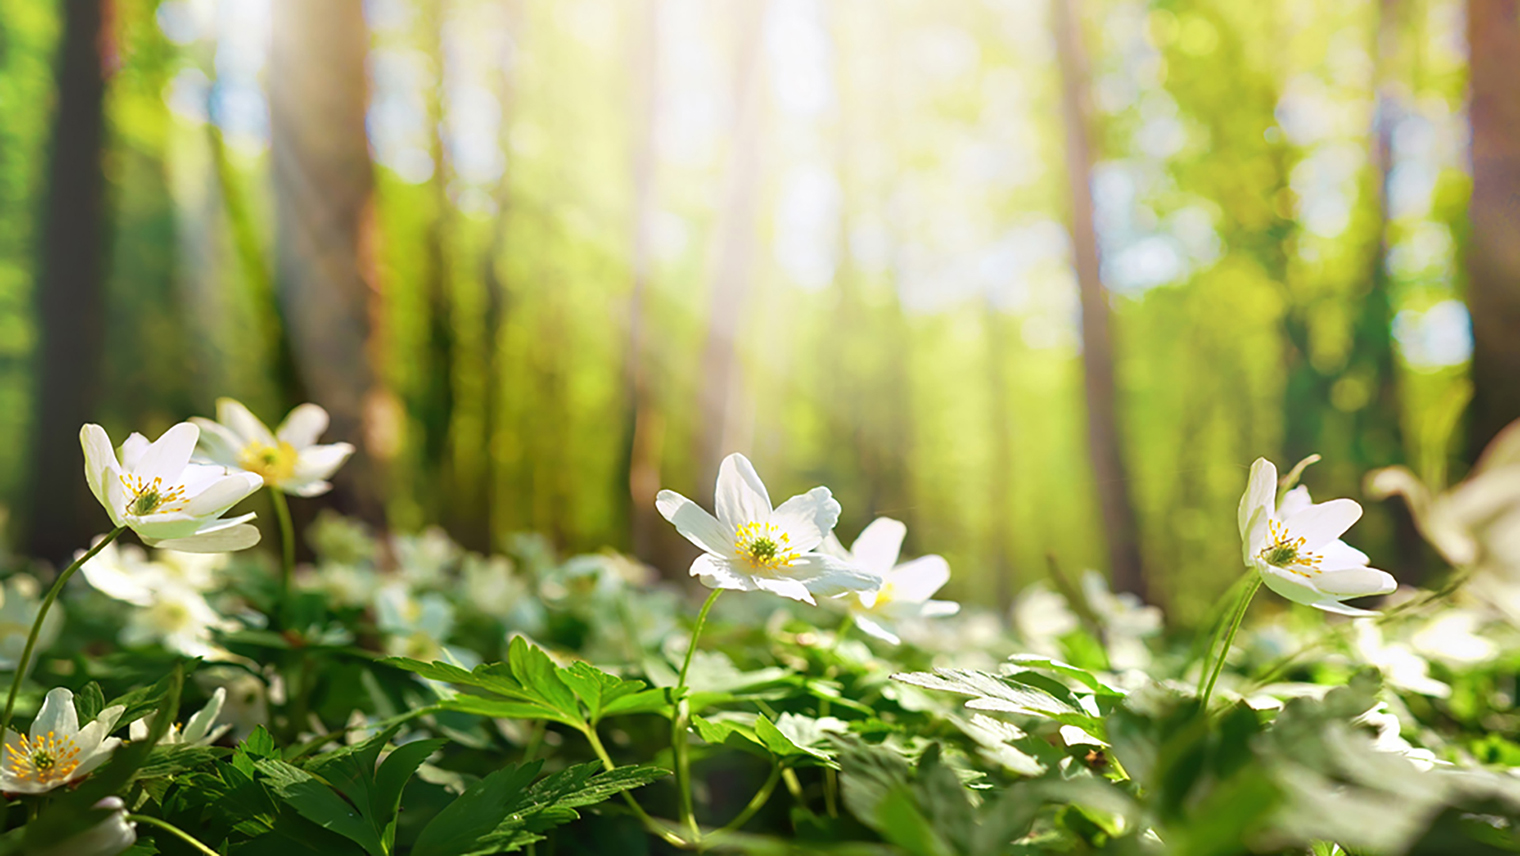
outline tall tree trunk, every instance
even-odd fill
[[[631,63],[633,91],[629,106],[633,151],[631,167],[633,183],[633,228],[630,269],[632,285],[628,308],[628,342],[624,368],[628,399],[626,450],[632,554],[661,568],[666,565],[657,554],[657,533],[661,532],[654,507],[655,494],[659,491],[664,419],[651,389],[650,364],[646,339],[648,292],[651,276],[652,242],[657,164],[658,69],[659,47],[659,0],[645,0],[636,6]]]
[[[368,449],[365,412],[380,400],[369,352],[372,316],[380,307],[371,256],[375,237],[374,184],[366,133],[368,35],[361,0],[274,0],[269,80],[280,302],[300,378],[308,394],[331,413],[330,437],[353,441],[360,451],[335,477],[335,504],[378,525],[383,515],[375,462]]]
[[[1520,84],[1520,3],[1515,0],[1469,0],[1467,7],[1470,73],[1471,160],[1474,180],[1470,204],[1471,235],[1467,249],[1468,298],[1472,319],[1474,344],[1472,372],[1474,391],[1470,415],[1469,454],[1473,459],[1501,428],[1520,416]]]
[[[1088,65],[1083,42],[1079,0],[1051,0],[1061,83],[1061,104],[1066,136],[1066,156],[1071,208],[1069,225],[1081,303],[1084,379],[1089,451],[1109,554],[1114,589],[1144,595],[1145,583],[1134,511],[1131,504],[1117,411],[1108,293],[1101,281],[1091,186],[1094,157],[1090,137],[1090,107]]]
[[[57,72],[57,112],[54,120],[36,299],[39,322],[33,448],[27,548],[32,555],[58,562],[66,559],[106,523],[80,475],[83,460],[77,437],[82,424],[97,417],[105,327],[104,270],[108,226],[102,158],[105,134],[103,106],[112,53],[111,0],[65,0]]]
[[[759,199],[761,116],[763,109],[763,23],[768,0],[744,0],[742,11],[734,17],[739,41],[738,59],[734,84],[736,111],[719,220],[714,232],[715,250],[711,258],[711,297],[699,400],[698,455],[702,475],[698,488],[702,499],[711,500],[720,459],[740,444],[734,417],[739,382],[737,341],[739,325],[751,288],[757,239],[755,221]]]

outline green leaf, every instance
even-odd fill
[[[764,717],[758,717],[755,722],[755,734],[762,744],[780,759],[803,758],[824,766],[837,767],[833,759],[833,752],[824,744],[829,733],[844,733],[847,729],[846,723],[831,717],[817,719],[784,712],[774,724]]]
[[[600,670],[584,662],[575,662],[569,668],[558,669],[558,676],[587,707],[590,721],[595,726],[605,715],[650,712],[659,711],[666,706],[664,690],[647,690],[644,681],[623,679]]]
[[[1045,717],[1086,728],[1096,725],[1101,729],[1101,724],[1079,707],[1040,688],[1012,681],[1008,678],[971,670],[940,668],[931,673],[899,673],[891,676],[895,680],[928,689],[946,691],[975,697],[965,705],[971,709],[1020,713]]]
[[[1104,682],[1090,671],[1055,659],[1029,654],[1014,654],[1008,659],[1017,665],[1030,669],[1044,669],[1077,680],[1099,694],[1113,696],[1125,696],[1124,691]]]
[[[353,804],[346,801],[333,789],[305,771],[281,760],[265,759],[255,762],[261,777],[273,793],[303,817],[322,828],[339,834],[358,844],[371,856],[387,856],[380,834]]]
[[[462,795],[439,812],[420,833],[412,849],[412,856],[459,856],[478,852],[482,842],[502,823],[508,807],[526,790],[544,763],[540,760],[518,766],[511,766],[495,771],[468,788]]]
[[[266,759],[279,758],[279,751],[271,735],[263,726],[259,724],[243,742],[239,748],[251,758],[262,758]]]
[[[429,739],[406,743],[396,748],[381,764],[374,778],[374,784],[371,790],[369,820],[380,831],[388,851],[394,844],[396,827],[402,793],[406,784],[425,760],[449,741],[445,739]]]
[[[79,723],[87,723],[97,718],[105,706],[104,695],[98,683],[91,681],[73,696]]]
[[[461,687],[471,694],[458,696],[442,703],[449,709],[491,717],[546,719],[584,730],[587,725],[576,696],[560,677],[560,671],[542,650],[517,637],[511,643],[507,662],[481,665],[470,671],[444,662],[423,663],[406,658],[387,658],[383,662],[430,679]]]

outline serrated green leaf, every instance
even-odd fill
[[[496,830],[508,813],[507,809],[524,793],[544,763],[540,760],[519,766],[510,766],[494,772],[472,785],[459,797],[439,812],[420,833],[412,849],[412,856],[458,856],[480,852],[481,842]]]
[[[98,683],[91,681],[75,694],[73,699],[79,723],[86,723],[96,719],[105,706],[105,701],[103,693]]]
[[[965,705],[972,709],[1021,713],[1047,717],[1061,721],[1074,717],[1078,720],[1066,723],[1087,727],[1094,719],[1079,707],[1058,698],[1045,690],[998,676],[972,670],[942,668],[930,673],[900,673],[892,675],[892,679],[926,689],[946,691],[975,697]]]
[[[623,679],[600,670],[584,662],[575,662],[570,667],[558,669],[558,676],[586,706],[590,722],[594,725],[607,715],[652,712],[666,707],[665,694],[662,690],[646,690],[644,681]]]
[[[271,735],[263,726],[259,724],[238,748],[252,758],[259,759],[266,759],[279,758],[279,751]]]
[[[301,816],[322,828],[338,834],[358,844],[371,856],[387,856],[380,834],[353,804],[346,801],[333,789],[305,771],[281,760],[263,759],[256,762],[262,781],[266,783],[272,793],[292,808]]]
[[[453,710],[487,716],[510,718],[548,719],[583,730],[587,725],[576,696],[561,678],[558,669],[543,651],[516,636],[512,641],[507,662],[481,665],[470,671],[444,662],[424,663],[406,658],[387,658],[383,662],[433,680],[444,682],[464,689],[468,694],[444,701],[444,706]]]
[[[380,832],[387,850],[394,845],[396,826],[402,793],[406,784],[425,760],[449,741],[445,739],[428,739],[403,744],[391,752],[380,765],[374,776],[374,781],[370,794],[368,818]]]
[[[1012,663],[1027,669],[1044,669],[1074,679],[1100,694],[1114,696],[1125,696],[1124,691],[1105,682],[1088,670],[1055,659],[1029,654],[1014,654],[1008,658]]]

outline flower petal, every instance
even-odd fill
[[[801,580],[779,577],[764,577],[758,576],[753,578],[757,588],[783,597],[812,605],[817,605],[808,587]]]
[[[732,530],[727,529],[716,519],[693,501],[673,491],[661,490],[656,498],[656,507],[663,517],[675,526],[679,533],[700,548],[710,553],[723,556],[731,555],[735,550],[732,538]]]
[[[236,504],[263,486],[263,479],[255,473],[236,471],[216,480],[200,492],[190,498],[184,512],[197,517],[215,516]]]
[[[1327,571],[1316,576],[1313,581],[1316,588],[1325,593],[1337,597],[1357,597],[1388,594],[1397,589],[1397,582],[1393,576],[1382,570],[1363,567],[1357,568]]]
[[[329,416],[326,410],[314,403],[305,403],[293,409],[287,416],[275,432],[278,439],[288,443],[299,451],[313,445],[329,425]]]
[[[1304,549],[1315,551],[1337,539],[1362,516],[1361,506],[1353,500],[1341,498],[1309,506],[1283,521],[1290,538],[1304,538]]]
[[[1264,458],[1258,458],[1252,465],[1247,487],[1238,506],[1238,526],[1243,539],[1248,541],[1253,519],[1259,510],[1266,509],[1269,515],[1275,504],[1275,495],[1277,483],[1277,470],[1273,463]]]
[[[110,505],[106,488],[106,479],[114,480],[118,477],[119,463],[109,437],[101,426],[94,424],[86,424],[80,430],[80,441],[85,460],[85,474],[92,493],[96,499],[109,509]]]
[[[1333,599],[1327,599],[1308,604],[1323,611],[1351,617],[1376,617],[1379,613],[1372,611],[1350,606]]]
[[[754,577],[741,571],[728,559],[704,553],[694,561],[690,569],[690,575],[698,577],[703,585],[709,588],[749,591],[759,590]]]
[[[884,576],[891,585],[892,600],[914,603],[922,603],[927,601],[949,581],[950,571],[947,561],[938,555],[928,555],[909,561],[892,569]]]
[[[1258,561],[1257,566],[1267,587],[1281,596],[1293,602],[1308,605],[1312,605],[1326,596],[1302,577],[1287,572]]]
[[[200,429],[197,451],[192,460],[224,466],[239,467],[240,454],[245,444],[238,436],[221,423],[202,417],[192,417],[190,421]]]
[[[241,446],[255,440],[266,446],[276,446],[275,438],[268,428],[242,404],[234,399],[223,397],[216,402],[217,412],[217,421],[226,426],[242,440]]]
[[[901,645],[901,639],[890,630],[869,616],[865,615],[856,615],[854,620],[855,626],[868,635],[892,645]]]
[[[896,566],[906,532],[906,526],[902,522],[886,517],[881,517],[874,520],[861,531],[851,548],[851,556],[861,567],[884,576]]]
[[[65,688],[56,688],[48,692],[40,709],[34,720],[29,733],[34,740],[51,732],[59,736],[74,736],[80,731],[72,692]]]
[[[809,553],[798,557],[776,574],[802,582],[812,594],[824,597],[831,597],[853,591],[871,591],[881,588],[883,578],[866,570],[853,563],[816,553]]]
[[[765,487],[749,460],[742,454],[734,453],[725,458],[721,463],[715,491],[715,508],[717,518],[731,531],[747,523],[766,523],[770,520],[772,505]]]
[[[239,523],[234,525],[207,531],[202,531],[190,536],[158,541],[152,545],[160,548],[190,553],[213,553],[232,552],[250,548],[258,543],[261,537],[258,529],[250,525]]]
[[[1351,568],[1364,567],[1370,562],[1370,558],[1364,553],[1340,540],[1336,540],[1322,546],[1318,551],[1321,558],[1320,567],[1325,570],[1337,570]]]
[[[135,472],[144,454],[151,444],[141,433],[133,432],[125,439],[120,448],[120,461],[123,469],[130,472]]]
[[[218,687],[207,704],[187,721],[183,733],[185,743],[195,743],[200,741],[208,735],[223,707],[226,697],[226,688]]]
[[[356,448],[348,442],[304,447],[299,453],[293,475],[292,482],[304,482],[326,480],[354,454]]]
[[[1280,519],[1286,519],[1314,503],[1306,485],[1299,485],[1286,493],[1278,506],[1277,515]]]
[[[171,427],[144,450],[132,470],[137,477],[145,481],[161,478],[166,486],[177,484],[198,442],[199,428],[192,423],[182,422]]]
[[[952,601],[934,600],[929,600],[922,605],[919,615],[924,618],[946,617],[958,614],[961,608],[960,604]]]
[[[770,517],[770,522],[788,535],[790,548],[800,552],[811,551],[818,547],[837,521],[841,507],[826,487],[816,487],[805,494],[793,497],[778,507]]]

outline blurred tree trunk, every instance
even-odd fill
[[[1089,451],[1107,543],[1114,589],[1145,596],[1145,581],[1138,542],[1135,514],[1130,501],[1117,409],[1108,294],[1101,280],[1091,187],[1094,156],[1090,139],[1090,100],[1087,59],[1083,41],[1079,0],[1052,0],[1053,21],[1061,81],[1061,105],[1066,134],[1066,155],[1071,207],[1070,230],[1081,305],[1084,378]]]
[[[626,445],[631,550],[636,557],[662,568],[675,566],[663,560],[670,551],[660,547],[660,535],[664,533],[653,504],[660,485],[665,420],[651,386],[651,368],[647,337],[657,165],[657,124],[659,93],[659,3],[655,0],[644,0],[635,6],[631,62],[630,128],[633,145],[631,168],[633,184],[633,229],[630,268],[632,287],[628,308],[628,341],[625,362],[625,383],[627,388]]]
[[[1468,300],[1472,316],[1474,347],[1472,362],[1473,395],[1469,432],[1469,456],[1473,460],[1500,429],[1520,416],[1520,3],[1515,0],[1469,0],[1467,7],[1470,72],[1471,153],[1473,186],[1470,204],[1471,235],[1467,246]]]
[[[741,317],[751,290],[756,244],[756,216],[759,200],[761,117],[763,110],[763,23],[768,0],[745,0],[734,18],[739,46],[734,87],[736,112],[718,222],[714,231],[714,251],[711,257],[711,296],[699,399],[697,458],[700,468],[699,496],[710,505],[720,459],[741,445],[733,417],[740,381],[737,341]]]
[[[272,140],[271,156],[276,208],[279,292],[283,318],[305,392],[332,415],[329,437],[354,442],[359,452],[335,477],[334,503],[342,510],[380,525],[383,511],[370,428],[366,412],[377,412],[381,399],[370,357],[372,316],[380,307],[372,261],[375,226],[372,171],[366,133],[368,35],[361,0],[274,0],[269,85]]]
[[[105,179],[102,162],[105,138],[104,105],[107,78],[114,63],[110,0],[65,0],[57,69],[57,105],[54,119],[36,296],[39,336],[37,356],[33,447],[27,549],[33,555],[56,562],[66,561],[75,550],[87,547],[90,536],[108,526],[83,480],[79,434],[81,424],[96,418],[102,371],[102,347],[105,333],[104,272],[108,225]]]

